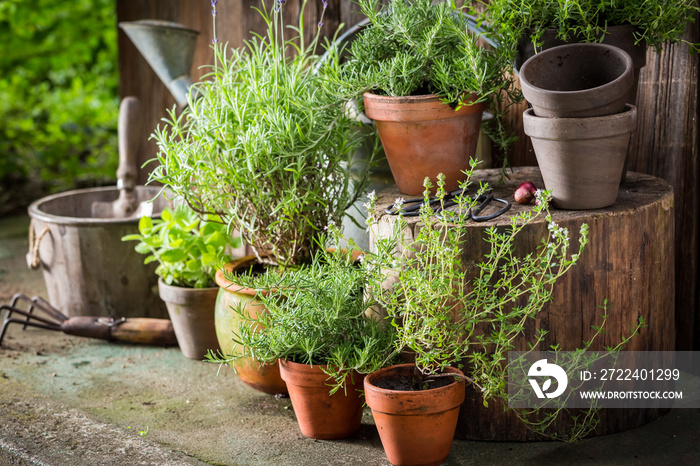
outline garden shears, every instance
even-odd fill
[[[494,197],[492,193],[483,193],[479,195],[474,195],[477,205],[469,209],[468,217],[477,222],[482,222],[496,218],[509,210],[512,204],[507,200]],[[423,198],[408,199],[398,206],[395,202],[385,209],[386,213],[392,215],[399,215],[409,217],[414,217],[419,215],[420,207],[425,202]],[[428,202],[430,207],[434,212],[439,213],[444,210],[457,204],[456,198],[464,193],[463,189],[458,189],[445,195],[442,204],[439,198],[433,197],[429,198]],[[503,205],[502,207],[494,212],[483,215],[479,215],[483,210],[493,202]]]

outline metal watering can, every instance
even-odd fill
[[[187,106],[187,98],[193,82],[190,75],[195,50],[196,40],[199,32],[188,28],[178,23],[160,20],[140,20],[129,22],[122,22],[118,25],[127,35],[160,79],[167,87],[179,105],[183,107]]]

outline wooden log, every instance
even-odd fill
[[[673,189],[661,179],[632,172],[620,189],[616,203],[609,208],[589,211],[569,211],[552,209],[553,221],[570,231],[573,246],[577,244],[581,224],[589,224],[589,243],[580,260],[553,288],[553,300],[527,327],[523,337],[516,342],[516,350],[527,350],[527,341],[533,341],[536,328],[549,331],[539,349],[546,350],[557,343],[564,352],[578,348],[594,334],[592,326],[602,324],[602,310],[599,306],[607,299],[609,304],[606,333],[598,337],[590,350],[602,350],[619,342],[642,315],[648,325],[624,349],[630,351],[672,351],[675,344],[674,303],[674,250]],[[463,439],[496,440],[534,440],[543,438],[531,432],[511,411],[504,412],[502,402],[489,401],[489,408],[484,407],[479,394],[468,389],[467,399],[462,407],[456,437]],[[509,179],[499,185],[499,170],[482,170],[475,172],[475,180],[486,181],[493,187],[495,196],[509,200],[514,204],[507,215],[481,223],[472,222],[467,228],[463,258],[468,269],[483,258],[488,246],[484,240],[485,230],[491,226],[506,227],[510,216],[533,207],[518,205],[513,201],[512,193],[521,182],[529,180],[543,188],[543,183],[538,169],[531,167],[515,168]],[[661,415],[661,409],[617,410],[601,410],[597,434],[605,434],[637,427]],[[532,251],[547,234],[546,222],[542,219],[528,226],[516,241],[516,251]],[[381,214],[377,228],[370,237],[370,248],[377,239],[391,234],[396,216]],[[377,212],[381,212],[398,197],[403,197],[394,186],[379,193]],[[405,235],[414,238],[420,224],[416,218],[408,219]],[[565,420],[553,426],[552,432],[563,434],[567,424]]]

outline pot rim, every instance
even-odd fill
[[[206,295],[210,295],[214,296],[218,291],[219,287],[217,286],[201,288],[186,287],[166,284],[163,279],[159,275],[158,280],[159,297],[165,302],[176,304],[185,304],[191,301],[199,300]]]
[[[560,98],[565,98],[575,94],[584,98],[590,95],[596,95],[600,94],[603,88],[616,86],[627,81],[629,82],[628,88],[633,85],[634,77],[634,64],[630,55],[621,48],[601,43],[570,43],[543,50],[524,62],[519,71],[522,90],[527,89],[530,93],[538,95],[545,93]],[[623,60],[625,64],[625,69],[623,73],[615,79],[602,85],[595,87],[581,90],[565,91],[560,91],[547,89],[536,86],[527,79],[527,71],[530,66],[533,66],[534,60],[545,60],[550,55],[561,53],[564,49],[589,48],[594,49],[599,48],[606,49],[620,56]]]
[[[39,209],[44,204],[54,200],[93,193],[114,191],[117,197],[112,201],[104,201],[107,202],[116,202],[120,190],[115,186],[99,187],[71,190],[46,196],[39,199],[31,203],[28,208],[28,212],[31,218],[47,223],[51,223],[65,225],[93,226],[98,227],[108,224],[137,224],[141,217],[120,217],[110,218],[62,216],[49,213]],[[149,193],[149,198],[154,199],[160,195],[161,188],[141,185],[134,188],[136,191]],[[160,218],[160,212],[154,212],[153,218]]]
[[[486,107],[486,102],[480,102],[462,105],[460,109],[456,110],[438,96],[434,94],[411,96],[385,96],[366,91],[363,95],[363,101],[367,117],[377,121],[406,122],[440,120],[463,117],[483,112]],[[476,101],[479,97],[475,94],[470,94],[468,98]]]
[[[392,412],[396,414],[425,414],[445,411],[460,406],[464,399],[465,393],[465,380],[459,379],[447,385],[433,389],[417,391],[383,389],[373,384],[373,380],[386,371],[408,369],[416,366],[412,363],[389,366],[378,370],[367,375],[364,380],[364,388],[367,405],[374,410],[385,412]],[[462,371],[453,367],[448,367],[445,371],[463,375]],[[436,398],[441,401],[436,402]]]
[[[323,370],[329,366],[328,364],[315,364],[312,366],[309,364],[299,363],[282,358],[281,357],[278,361],[281,370],[280,374],[285,382],[290,383],[285,377],[285,373],[293,372],[298,374],[298,378],[303,379],[306,383],[311,382],[310,385],[304,384],[303,386],[327,385],[326,382],[332,379]],[[352,377],[348,382],[348,386],[362,386],[365,376],[354,370]],[[351,377],[351,373],[347,372],[346,378]],[[300,385],[299,380],[296,384]]]
[[[225,270],[218,269],[215,275],[215,282],[220,288],[228,292],[238,293],[253,296],[260,294],[269,293],[253,289],[244,287],[228,279],[224,274],[224,270],[228,272],[232,272],[236,270],[258,262],[258,258],[254,255],[249,255],[232,261],[225,264],[223,269]],[[239,288],[230,289],[233,287],[237,287]]]
[[[186,286],[170,285],[164,282],[163,278],[159,276],[158,279],[159,286],[164,286],[162,287],[178,290],[191,290],[195,292],[202,292],[212,290],[218,290],[218,284],[210,287],[198,288]]]
[[[602,116],[578,118],[557,118],[536,116],[532,107],[523,112],[523,126],[526,135],[532,138],[558,140],[575,140],[594,139],[617,136],[632,132],[636,129],[637,115],[637,107],[631,104],[626,104],[625,112]],[[576,131],[584,124],[590,125],[593,121],[598,123],[599,131]],[[578,134],[572,135],[574,131]]]

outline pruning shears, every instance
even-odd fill
[[[474,222],[482,222],[496,218],[509,210],[512,204],[507,200],[494,197],[492,193],[483,193],[475,197],[477,205],[471,208],[468,215]],[[398,207],[396,202],[392,204],[385,209],[386,213],[392,215],[399,215],[409,217],[413,217],[418,216],[421,206],[424,202],[424,198],[416,198],[403,201]],[[441,203],[439,198],[433,197],[429,198],[428,204],[433,211],[437,213],[457,204],[456,198],[464,193],[463,189],[458,189],[447,194]],[[488,206],[494,202],[502,205],[502,207],[496,211],[485,215],[478,215]]]

